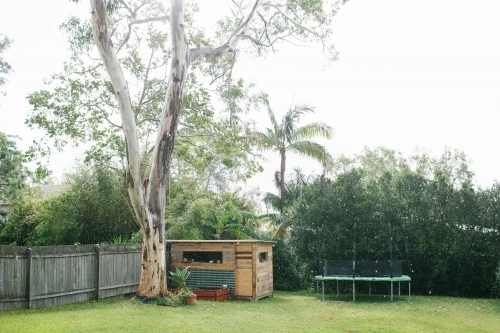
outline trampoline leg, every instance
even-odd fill
[[[353,302],[355,302],[355,282],[353,279]]]
[[[398,291],[399,296],[401,296],[401,292],[400,294],[401,288],[401,283],[399,280],[398,284],[399,282]]]
[[[324,302],[324,281],[322,281],[322,299]]]
[[[316,280],[317,288],[317,293],[319,297],[319,282],[320,281]]]
[[[391,302],[393,302],[393,281],[391,281]]]
[[[339,282],[337,279],[336,283],[337,281],[337,298],[339,295]]]
[[[371,295],[371,280],[369,283],[369,295]]]
[[[409,280],[409,303],[411,300],[411,283]]]

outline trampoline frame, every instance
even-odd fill
[[[319,295],[319,283],[321,280],[322,299],[324,302],[324,282],[333,280],[337,281],[337,297],[339,294],[339,288],[338,281],[352,281],[353,285],[353,302],[355,302],[355,285],[356,281],[366,281],[370,282],[369,291],[370,296],[371,294],[371,282],[391,282],[391,302],[393,302],[393,283],[398,281],[399,285],[398,292],[401,297],[401,282],[408,282],[408,301],[412,300],[411,299],[411,277],[404,275],[397,277],[363,277],[355,276],[357,277],[347,276],[325,276],[319,275],[315,276],[317,291]]]
[[[324,224],[323,227],[323,234],[321,247],[323,250],[323,275],[319,275],[315,276],[316,286],[319,295],[319,281],[321,281],[322,289],[322,299],[324,302],[324,282],[331,280],[337,281],[337,297],[339,294],[339,285],[338,281],[352,281],[353,299],[355,303],[355,287],[356,281],[369,281],[369,295],[371,295],[371,282],[391,282],[391,302],[393,302],[394,290],[394,282],[398,282],[399,285],[398,292],[401,297],[401,282],[408,282],[408,301],[411,301],[411,276],[401,274],[401,262],[393,260],[393,238],[390,222],[388,226],[390,260],[384,261],[377,260],[375,261],[369,261],[356,262],[356,222],[353,225],[353,261],[342,261],[336,260],[330,262],[340,269],[332,272],[327,268],[330,261],[324,259]],[[406,255],[409,264],[409,257],[407,243],[406,227],[404,230],[404,235]],[[372,272],[366,272],[367,265],[374,264],[372,267]],[[338,228],[336,235],[337,243],[337,258],[338,256]],[[345,273],[351,269],[352,266],[352,274],[346,275]],[[368,256],[369,256],[368,231],[367,236]],[[382,265],[389,262],[389,269]],[[394,267],[396,263],[400,263],[398,267]],[[361,268],[360,264],[366,267]]]

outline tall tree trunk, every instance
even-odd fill
[[[171,15],[170,20],[172,48],[173,52],[165,99],[156,140],[150,177],[141,183],[140,176],[140,153],[137,135],[137,130],[127,83],[110,39],[106,19],[107,15],[103,0],[91,0],[92,16],[92,23],[94,39],[104,64],[112,81],[120,109],[124,136],[126,144],[127,170],[127,186],[132,205],[141,231],[143,241],[142,248],[142,267],[138,295],[143,297],[152,298],[167,292],[166,270],[165,223],[164,218],[166,202],[169,195],[169,183],[171,163],[176,131],[182,106],[183,90],[189,64],[189,55],[186,35],[184,31],[184,0],[171,0]]]
[[[167,290],[166,280],[165,247],[165,206],[169,197],[170,171],[176,131],[183,102],[183,90],[189,65],[188,42],[184,27],[184,0],[173,0],[171,4],[170,26],[171,30],[172,55],[170,72],[162,114],[157,134],[153,157],[153,161],[149,180],[144,181],[144,190],[149,211],[152,229],[147,229],[143,236],[143,260],[141,277],[138,294],[150,297],[156,294],[153,289],[158,285],[160,294],[165,294]]]
[[[164,217],[166,204],[169,196],[170,171],[176,131],[183,102],[183,91],[190,62],[200,57],[219,57],[233,51],[247,28],[248,24],[259,6],[259,1],[257,0],[244,23],[233,32],[227,42],[217,47],[206,46],[189,49],[184,23],[184,0],[171,0],[170,23],[172,55],[165,99],[158,129],[153,156],[152,166],[149,178],[141,182],[140,175],[140,151],[138,141],[137,128],[127,83],[109,35],[105,5],[104,0],[90,0],[92,17],[92,27],[94,40],[113,85],[120,110],[122,124],[126,145],[126,178],[127,188],[142,236],[142,267],[138,295],[147,298],[152,298],[167,293],[167,277],[165,257],[166,253],[165,240],[165,224]]]
[[[286,160],[286,156],[285,151],[280,152],[281,158],[281,163],[280,170],[281,174],[280,189],[280,211],[281,215],[283,214],[285,198],[285,176]]]

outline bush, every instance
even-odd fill
[[[297,291],[305,289],[306,285],[305,275],[294,251],[290,244],[279,238],[273,251],[273,275],[274,287],[276,290],[291,291]]]
[[[492,295],[492,297],[496,298],[500,298],[500,262],[497,270],[496,273],[496,278],[493,284],[491,289]]]
[[[32,191],[14,204],[14,209],[0,229],[0,244],[15,244],[19,246],[30,245],[69,245],[77,243],[84,244],[94,244],[104,242],[129,240],[132,235],[138,228],[133,210],[130,205],[124,175],[109,169],[80,167],[75,173],[66,176],[66,183],[61,193],[45,199],[42,191]]]

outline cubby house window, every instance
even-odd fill
[[[259,255],[259,262],[267,262],[268,258],[268,252],[260,252]]]
[[[183,251],[183,262],[189,262],[216,263],[222,263],[223,259],[222,252],[214,252],[188,251],[190,252],[185,251],[184,253]]]

